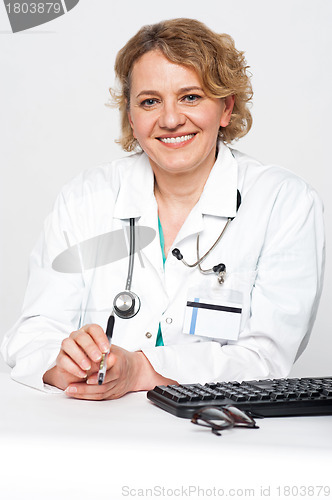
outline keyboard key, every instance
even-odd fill
[[[214,390],[218,387],[218,383],[206,383],[204,387],[207,387],[213,390]]]
[[[304,391],[299,391],[301,392],[297,392],[297,394],[298,398],[304,399],[302,398],[308,398],[309,396],[308,392]]]
[[[189,397],[188,396],[180,395],[180,394],[177,396],[173,396],[173,400],[179,403],[181,403],[189,401]]]
[[[216,400],[220,401],[225,399],[225,396],[224,395],[219,393],[219,395],[218,393],[215,397]]]
[[[243,402],[247,400],[247,398],[245,396],[241,395],[234,395],[234,401],[239,402]]]
[[[257,394],[250,394],[252,395],[248,395],[247,400],[250,401],[257,401],[259,398]]]
[[[201,400],[200,396],[197,394],[193,393],[193,394],[189,396],[190,401],[195,402],[196,402]]]
[[[183,397],[179,392],[173,389],[169,388],[168,387],[167,391],[164,391],[163,395],[170,399],[177,400],[179,400],[179,398]],[[187,399],[185,395],[184,397]]]
[[[270,400],[270,395],[268,394],[261,394],[259,397],[260,400],[262,401],[266,401]]]
[[[297,398],[297,394],[294,392],[289,392],[285,394],[285,396],[287,399],[296,398]]]
[[[320,397],[320,392],[318,391],[309,391],[309,396],[312,398],[316,398]]]
[[[281,400],[285,398],[284,394],[279,392],[274,392],[273,394],[272,392],[270,396],[271,400]]]
[[[165,392],[166,388],[166,386],[157,386],[154,388],[154,392],[155,392],[159,394],[163,394]]]

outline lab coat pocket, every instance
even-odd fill
[[[194,287],[189,289],[187,299],[183,330],[183,333],[198,336],[221,340],[237,340],[239,335],[240,330],[243,299],[243,295],[240,291],[221,288],[208,291],[207,289],[203,290]]]

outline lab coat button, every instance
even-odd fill
[[[173,320],[172,318],[168,317],[167,319],[166,317],[166,322],[167,324],[171,324]]]
[[[152,336],[153,335],[149,332],[148,331],[145,335],[149,340]]]

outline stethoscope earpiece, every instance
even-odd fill
[[[174,248],[172,251],[172,255],[178,259],[178,260],[182,260],[183,258],[183,256],[178,248]]]
[[[225,264],[221,263],[213,267],[212,270],[215,274],[219,275],[218,276],[218,280],[219,284],[225,283],[224,282],[226,274],[226,268]]]
[[[226,271],[226,267],[225,264],[221,263],[217,265],[212,267],[213,272],[217,274],[222,273],[220,272],[224,272]]]

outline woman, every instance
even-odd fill
[[[248,105],[252,92],[243,54],[236,50],[230,36],[215,34],[200,22],[189,19],[177,19],[142,28],[118,54],[115,67],[121,86],[117,100],[122,116],[122,146],[127,152],[141,148],[140,153],[84,173],[64,188],[45,226],[43,235],[32,256],[30,279],[22,317],[5,339],[2,350],[16,380],[43,389],[52,386],[65,390],[68,395],[82,399],[111,399],[120,397],[130,391],[147,390],[161,384],[246,379],[287,376],[294,362],[306,346],[317,310],[322,284],[324,241],[321,203],[313,189],[289,171],[273,166],[266,166],[228,147],[228,143],[246,134],[252,125]],[[128,258],[122,258],[102,264],[99,251],[94,248],[95,265],[87,268],[81,257],[81,273],[73,268],[60,273],[54,264],[70,245],[82,256],[86,242],[97,241],[104,235],[128,229],[130,219],[138,228],[151,228],[156,236],[148,245],[139,232],[132,288],[140,296],[141,308],[131,319],[115,317],[114,334],[104,384],[98,385],[98,371],[102,355],[108,352],[109,343],[104,331],[114,298],[124,289],[128,268]],[[202,262],[192,268],[183,264],[180,253],[190,264],[207,254]]]

